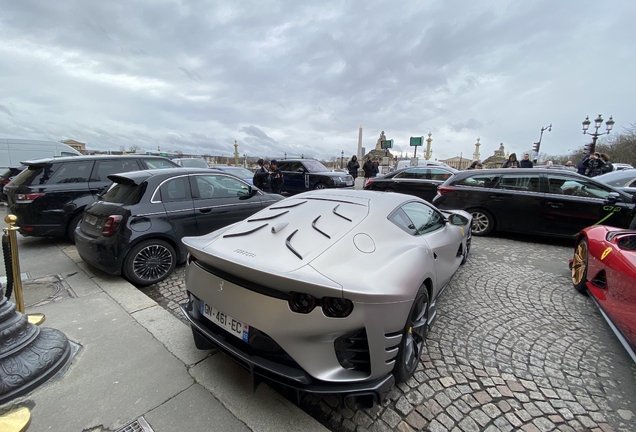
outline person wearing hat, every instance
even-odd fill
[[[270,163],[270,168],[269,175],[271,187],[271,192],[273,193],[280,194],[282,187],[284,183],[284,178],[283,174],[280,170],[277,165],[277,161],[273,159]]]
[[[259,159],[258,163],[260,167],[257,170],[253,178],[253,184],[260,189],[266,192],[271,192],[270,173],[270,161],[264,161],[261,159]]]

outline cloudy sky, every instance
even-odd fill
[[[493,154],[502,142],[509,152],[529,151],[543,127],[552,124],[552,131],[544,133],[541,150],[551,154],[564,154],[589,142],[580,129],[585,116],[614,116],[616,133],[635,122],[636,2],[629,0],[601,2],[588,0],[396,1],[187,1],[0,0],[0,138],[74,139],[101,150],[137,147],[197,154],[230,155],[237,139],[241,155],[275,157],[303,155],[325,159],[356,154],[359,125],[363,126],[363,147],[373,149],[382,129],[398,150],[412,153],[408,137],[432,134],[433,159],[472,155],[478,136],[481,140],[481,160]]]

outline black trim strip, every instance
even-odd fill
[[[338,213],[337,214],[337,210],[340,205],[339,203],[333,210],[333,213],[338,216],[348,221],[352,222],[352,219],[350,219]]]
[[[269,207],[270,210],[275,210],[279,209],[290,208],[298,206],[303,204],[307,202],[308,201],[304,201],[297,203],[283,206],[273,207]]]
[[[289,210],[288,210],[281,213],[275,215],[262,217],[250,219],[247,220],[247,222],[251,222],[258,221],[274,219],[287,213],[289,213]]]
[[[268,225],[266,222],[265,224],[248,231],[239,233],[235,233],[223,235],[223,238],[236,237],[241,236],[248,235],[257,231]]]
[[[293,248],[290,242],[291,238],[298,232],[298,229],[295,230],[295,231],[288,236],[285,242],[286,245],[288,249],[292,251],[298,258],[302,260],[303,259],[301,255]]]
[[[331,239],[331,237],[327,234],[318,228],[317,229],[316,223],[321,216],[320,214],[312,223],[312,227],[319,232],[328,238]]]

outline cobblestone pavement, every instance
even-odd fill
[[[339,407],[339,398],[332,395],[321,397],[306,395],[300,406],[332,430],[351,432],[378,431],[417,431],[421,430],[462,432],[483,431],[636,431],[636,367],[617,340],[589,297],[578,294],[572,287],[566,263],[574,250],[558,242],[536,243],[505,238],[474,238],[470,259],[458,272],[438,302],[438,317],[429,334],[421,363],[412,379],[395,387],[385,402],[370,409],[356,409],[351,406]],[[181,319],[178,304],[185,301],[183,274],[184,268],[180,266],[172,277],[160,284],[144,289],[146,293]]]

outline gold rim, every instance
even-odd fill
[[[587,259],[588,253],[586,243],[582,240],[577,246],[574,254],[572,266],[572,280],[575,285],[578,285],[582,282],[586,268]]]

